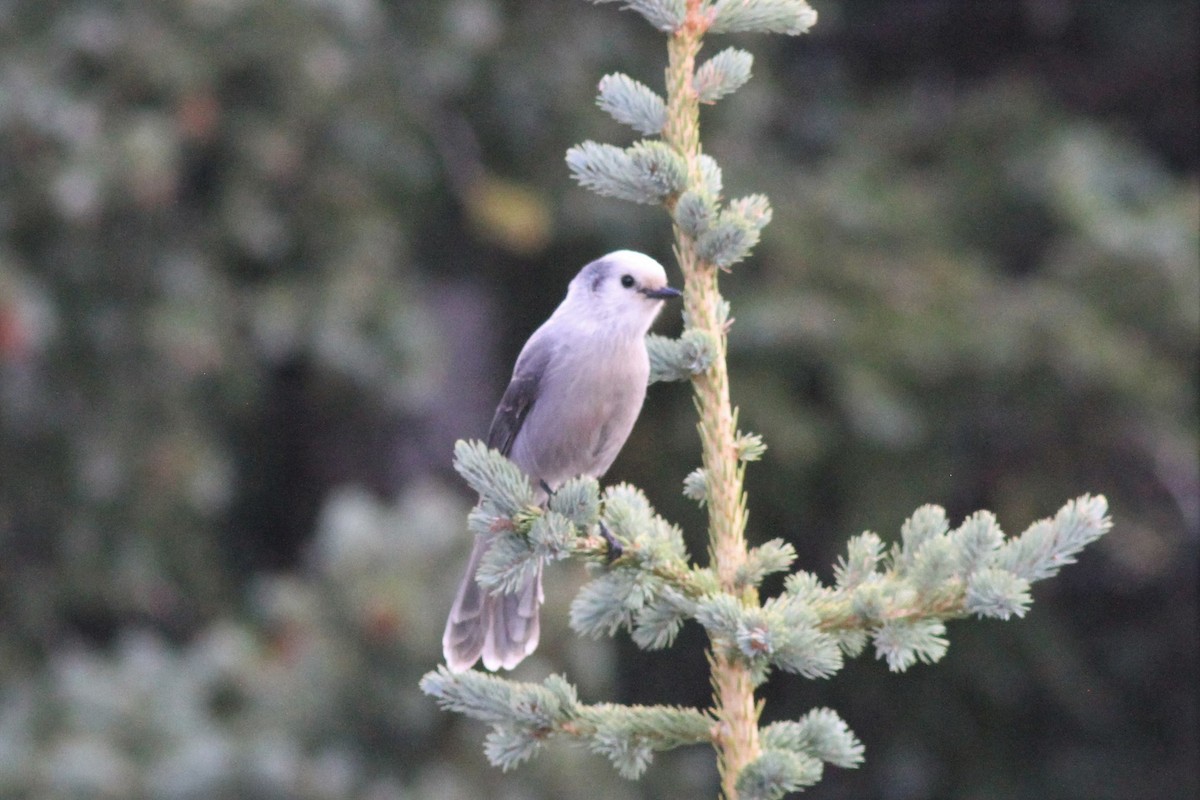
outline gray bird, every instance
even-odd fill
[[[548,320],[535,331],[521,351],[490,428],[486,443],[511,459],[530,479],[541,503],[566,480],[580,475],[603,476],[621,450],[641,409],[647,387],[650,366],[644,338],[667,298],[678,297],[681,292],[668,286],[665,271],[657,261],[641,253],[621,249],[586,265],[570,283],[567,295]],[[488,594],[476,582],[476,571],[493,538],[478,535],[443,634],[443,651],[448,667],[455,672],[469,669],[481,657],[487,670],[510,669],[535,650],[539,639],[539,609],[543,598],[540,568],[529,582],[506,594]]]

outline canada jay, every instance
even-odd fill
[[[548,320],[533,333],[517,359],[511,379],[492,421],[486,443],[512,460],[528,475],[541,503],[564,481],[580,475],[603,476],[626,441],[644,401],[650,367],[644,338],[667,298],[678,297],[681,292],[668,286],[665,271],[657,261],[640,253],[621,249],[586,265],[569,284],[567,295]],[[478,535],[443,635],[444,656],[451,671],[467,670],[481,657],[487,670],[511,669],[536,648],[539,638],[539,608],[543,598],[540,568],[530,581],[508,594],[489,594],[476,582],[476,570],[493,539]]]

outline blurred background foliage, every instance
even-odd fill
[[[415,681],[439,660],[439,633],[468,544],[463,518],[472,500],[447,469],[454,438],[482,437],[519,345],[556,304],[577,266],[616,247],[638,247],[670,263],[666,215],[596,197],[570,184],[562,154],[574,142],[630,140],[591,103],[599,77],[617,69],[656,85],[665,60],[661,37],[633,15],[562,0],[159,0],[9,0],[0,4],[0,790],[4,798],[363,798],[695,798],[715,794],[712,758],[703,748],[662,757],[642,784],[622,782],[600,759],[562,747],[507,776],[485,766],[477,725],[436,712]],[[767,191],[777,211],[756,256],[723,281],[737,320],[731,335],[734,401],[772,449],[750,473],[753,539],[787,536],[805,568],[826,576],[846,537],[869,527],[890,538],[917,504],[939,502],[956,518],[986,506],[1012,534],[1085,490],[1108,494],[1117,527],[1074,567],[1039,589],[1032,615],[1018,623],[956,623],[946,661],[896,677],[867,656],[824,684],[780,676],[767,687],[767,718],[795,717],[817,703],[835,706],[868,747],[864,769],[829,773],[812,798],[1180,798],[1197,796],[1198,365],[1200,305],[1196,4],[1188,2],[828,0],[812,35],[739,40],[756,54],[754,81],[705,115],[706,149],[723,164],[729,194]],[[580,572],[564,567],[551,575],[544,644],[521,674],[564,671],[589,699],[705,704],[708,692],[701,632],[688,628],[673,651],[643,655],[626,642],[580,642],[566,631],[565,609]],[[699,455],[687,387],[660,384],[609,480],[632,480],[704,550],[702,517],[678,492]]]

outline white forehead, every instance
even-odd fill
[[[662,265],[651,257],[639,252],[628,250],[619,250],[608,254],[601,260],[610,264],[613,270],[621,274],[629,274],[638,279],[639,283],[647,283],[655,285],[666,283],[666,274]]]
[[[597,259],[585,266],[571,282],[567,295],[582,298],[605,294],[626,299],[630,296],[619,281],[622,276],[629,275],[643,288],[660,288],[667,285],[667,278],[663,266],[649,256],[631,250],[619,250]]]

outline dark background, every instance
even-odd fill
[[[623,246],[670,261],[670,228],[662,211],[597,198],[570,183],[562,154],[580,140],[632,141],[592,104],[598,78],[618,69],[659,88],[666,55],[662,36],[616,6],[546,0],[0,2],[0,796],[7,798],[691,798],[715,795],[712,754],[703,748],[663,755],[639,785],[620,780],[602,759],[561,745],[507,776],[485,765],[480,726],[437,711],[415,684],[439,659],[441,624],[466,550],[469,495],[448,468],[453,440],[483,436],[515,354],[585,261]],[[744,428],[762,433],[771,449],[749,472],[752,540],[784,536],[825,580],[847,537],[870,528],[890,540],[917,505],[938,502],[955,518],[989,507],[1012,535],[1086,491],[1108,496],[1116,527],[1057,578],[1038,585],[1026,620],[952,623],[944,662],[893,676],[868,652],[829,682],[777,676],[765,688],[766,720],[797,717],[816,704],[836,708],[867,746],[861,770],[830,770],[810,798],[1188,798],[1197,796],[1197,551],[1200,508],[1196,399],[1200,312],[1196,4],[1187,2],[851,0],[815,3],[821,21],[806,37],[713,37],[706,54],[735,43],[755,53],[755,79],[703,116],[705,148],[723,165],[728,194],[769,193],[776,214],[755,254],[722,283],[733,304],[732,385]],[[565,628],[566,607],[583,574],[568,565],[550,575],[543,645],[518,675],[564,672],[589,700],[707,703],[702,632],[688,627],[673,650],[642,655],[627,642],[580,642]],[[678,491],[699,455],[687,387],[654,385],[641,421],[608,479],[637,482],[703,556],[703,517]]]

